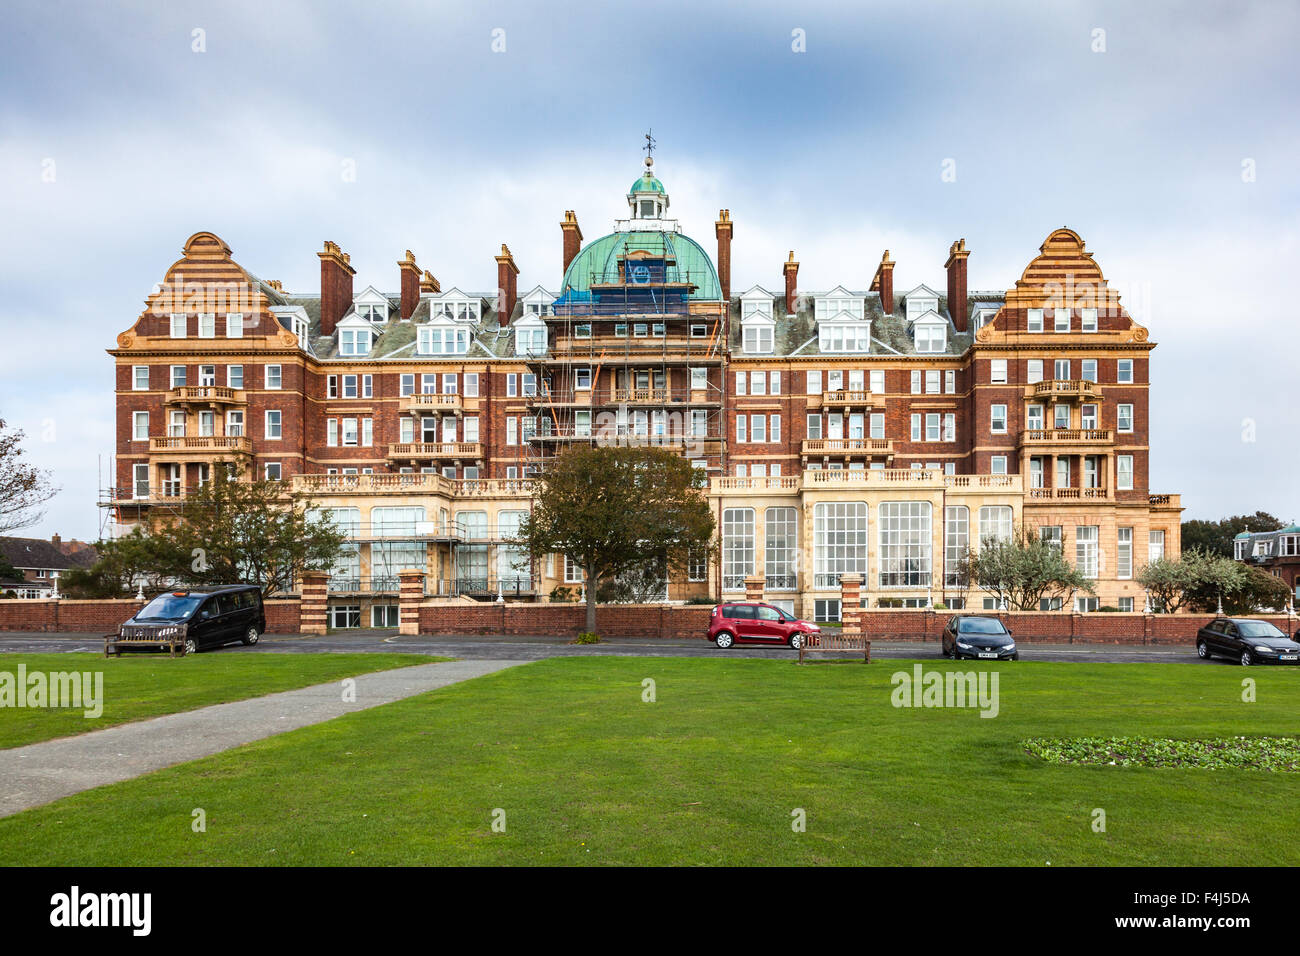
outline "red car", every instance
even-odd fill
[[[820,633],[819,627],[799,619],[775,606],[753,602],[738,602],[715,606],[710,619],[709,638],[724,650],[735,643],[784,644],[796,649],[802,647],[809,637]]]

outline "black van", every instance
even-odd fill
[[[178,589],[161,594],[120,626],[118,634],[106,636],[106,655],[127,650],[170,650],[173,654],[180,648],[185,655],[239,641],[246,645],[255,645],[265,629],[265,617],[260,587],[248,585]]]

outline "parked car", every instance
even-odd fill
[[[772,644],[785,644],[796,649],[802,647],[811,635],[820,634],[820,627],[797,618],[785,611],[772,605],[754,602],[737,602],[715,606],[710,619],[709,637],[719,648],[726,649],[737,643]]]
[[[942,634],[942,654],[955,660],[964,658],[983,659],[1019,660],[1019,652],[1010,631],[997,617],[973,615],[955,615],[949,619]]]
[[[1197,655],[1205,660],[1219,655],[1237,660],[1244,666],[1263,663],[1294,664],[1300,663],[1300,645],[1271,623],[1255,619],[1219,617],[1198,630],[1196,639]]]
[[[149,650],[166,649],[169,644],[179,639],[187,654],[236,642],[255,646],[266,627],[261,591],[257,586],[240,585],[236,586],[177,589],[157,596],[131,618],[120,626],[116,646],[123,650]]]

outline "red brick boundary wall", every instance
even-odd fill
[[[483,634],[553,636],[575,636],[585,630],[585,604],[530,604],[505,602],[490,604],[422,604],[419,608],[419,633],[433,635],[479,635]],[[597,632],[604,637],[706,638],[712,607],[705,605],[601,605],[597,614]]]
[[[997,614],[1018,638],[1028,642],[1193,645],[1197,629],[1215,617],[1207,614],[1149,615],[1119,612],[1064,613],[1060,612],[1009,612]],[[411,610],[418,611],[418,633],[437,636],[494,635],[574,636],[585,630],[585,605],[521,603],[439,604],[423,601]],[[0,631],[110,633],[139,609],[140,603],[133,600],[0,600]],[[711,607],[706,605],[603,605],[598,609],[597,630],[604,637],[669,638],[706,638]],[[911,609],[862,610],[859,623],[867,638],[877,641],[937,641],[952,612]],[[301,601],[296,597],[265,601],[268,634],[302,634]],[[1281,615],[1254,615],[1294,635],[1300,618]],[[409,603],[404,603],[402,619],[407,620]]]
[[[75,600],[7,600],[0,600],[0,632],[13,631],[54,633],[63,632],[81,632],[104,634],[116,631],[119,625],[135,614],[144,604],[133,599]],[[296,634],[300,632],[300,602],[297,598],[279,599],[271,598],[264,603],[268,633]]]

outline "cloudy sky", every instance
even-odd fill
[[[653,127],[660,175],[685,229],[711,249],[717,209],[728,206],[736,223],[732,288],[782,285],[780,262],[794,249],[803,287],[867,287],[883,248],[897,261],[895,288],[944,284],[943,262],[952,239],[967,238],[971,289],[1008,289],[1054,227],[1077,229],[1129,309],[1153,334],[1151,491],[1182,492],[1187,518],[1262,510],[1297,519],[1297,324],[1293,317],[1300,193],[1294,64],[1300,6],[1280,3],[679,3],[391,2],[60,3],[8,3],[0,61],[0,417],[25,430],[30,454],[63,489],[32,534],[97,537],[96,491],[113,450],[112,362],[106,353],[192,232],[214,230],[244,266],[297,292],[317,289],[322,239],[339,241],[358,269],[358,287],[397,288],[396,261],[407,248],[448,287],[495,288],[494,253],[508,242],[521,268],[521,288],[559,283],[562,211],[573,208],[590,239],[626,210],[624,191],[639,171],[641,136]]]

